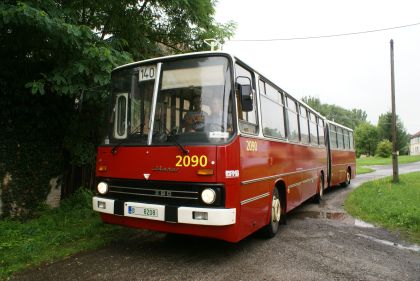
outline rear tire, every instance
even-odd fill
[[[351,174],[349,169],[348,168],[346,174],[346,178],[345,182],[341,183],[342,188],[343,187],[346,187],[350,185],[351,181]]]
[[[325,176],[321,175],[320,180],[320,187],[319,191],[314,197],[314,202],[319,204],[323,200],[325,188],[324,185],[325,185],[324,182],[324,177]]]
[[[277,188],[274,188],[271,203],[270,217],[270,221],[269,224],[262,228],[261,233],[263,237],[267,238],[271,238],[275,236],[278,231],[280,222],[282,218],[282,214],[281,202]]]

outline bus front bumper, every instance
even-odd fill
[[[231,225],[236,223],[236,208],[208,208],[173,206],[133,202],[127,202],[96,196],[92,198],[93,210],[103,213],[127,217],[167,222],[172,223],[177,223],[214,226],[224,226]]]

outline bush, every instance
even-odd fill
[[[376,151],[376,155],[383,158],[387,158],[391,156],[392,150],[392,143],[388,140],[382,140],[382,141],[378,143]]]

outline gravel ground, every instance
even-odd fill
[[[129,240],[118,242],[97,250],[77,254],[67,259],[28,270],[15,275],[11,280],[382,280],[407,280],[420,281],[420,247],[402,241],[397,233],[390,233],[382,229],[373,227],[360,227],[361,223],[356,221],[343,211],[343,202],[349,192],[365,181],[385,176],[391,174],[389,167],[377,167],[376,172],[359,176],[348,188],[336,188],[326,193],[324,202],[318,205],[307,202],[289,214],[287,225],[281,227],[276,237],[269,240],[262,239],[255,235],[251,236],[236,244],[202,238],[172,235],[142,230]],[[420,170],[420,163],[400,165],[400,173]]]

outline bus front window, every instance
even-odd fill
[[[110,122],[112,123],[110,142],[134,145],[146,145],[151,129],[153,134],[151,145],[177,145],[175,143],[190,144],[222,143],[229,140],[234,134],[234,128],[232,120],[233,97],[231,82],[231,70],[227,57],[206,57],[172,60],[167,62],[163,61],[161,74],[155,73],[155,68],[151,65],[135,67],[114,72],[112,78],[112,87],[113,91]],[[160,75],[160,83],[154,110],[155,114],[151,119],[153,101],[153,92],[156,75]]]
[[[223,57],[204,57],[202,58],[187,59],[165,63],[163,65],[161,84],[156,108],[154,130],[161,134],[166,132],[170,132],[170,138],[164,141],[169,142],[175,140],[186,144],[193,143],[204,143],[223,142],[228,140],[233,134],[232,109],[232,96],[229,64],[227,59]],[[156,142],[163,140],[157,138]]]
[[[111,136],[110,140],[111,144],[119,143],[123,144],[138,144],[142,145],[146,144],[148,135],[150,130],[150,116],[153,93],[154,79],[148,79],[144,81],[139,81],[139,72],[135,69],[125,69],[113,73],[112,78],[112,84],[111,111],[109,120],[110,124],[109,128],[110,130],[108,135]]]

